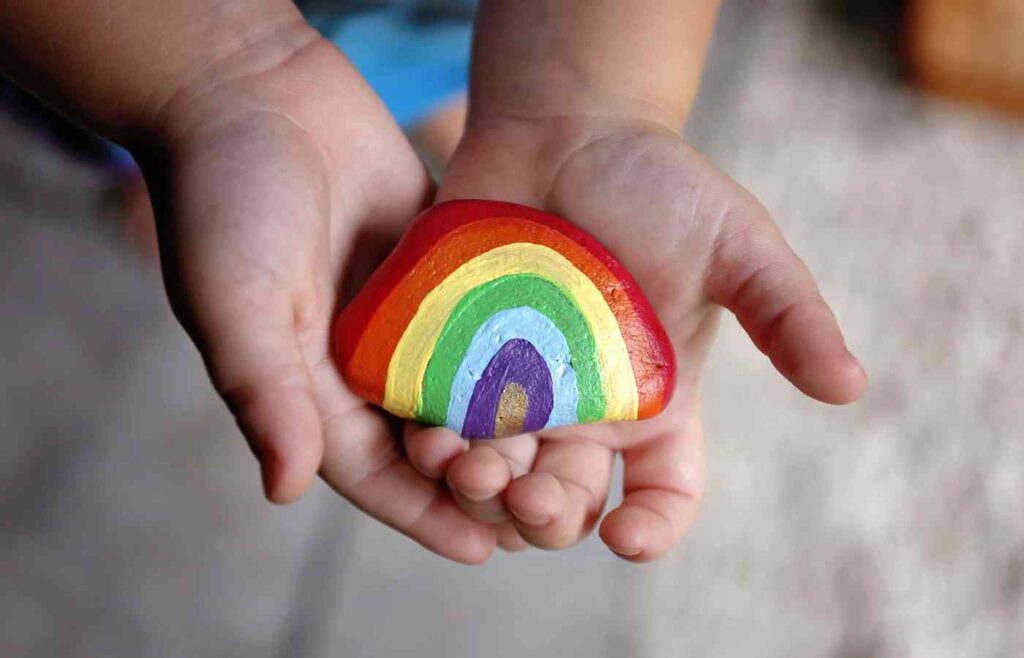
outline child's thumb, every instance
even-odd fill
[[[856,359],[848,350],[835,317],[820,293],[812,275],[790,247],[766,211],[753,200],[730,212],[720,231],[712,258],[707,284],[710,298],[732,311],[757,347],[768,356],[779,371],[805,394],[822,401],[835,404],[851,403],[863,395],[867,385],[867,376]]]
[[[291,305],[284,295],[271,293],[257,296],[260,300],[258,307],[223,299],[214,304],[201,304],[187,324],[190,332],[198,345],[216,389],[227,404],[260,463],[264,490],[268,499],[277,503],[287,503],[298,499],[310,485],[320,466],[323,453],[322,429],[311,386],[309,374],[295,331]]]

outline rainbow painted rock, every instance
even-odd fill
[[[334,356],[348,385],[360,396],[398,416],[452,429],[467,438],[490,438],[578,423],[642,419],[656,415],[666,406],[673,389],[675,368],[672,346],[645,296],[626,269],[595,239],[563,219],[527,207],[501,202],[455,201],[437,205],[418,216],[397,247],[338,318],[333,329]]]

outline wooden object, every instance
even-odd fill
[[[908,17],[908,54],[913,75],[921,86],[931,91],[961,100],[1017,113],[1024,113],[1024,0],[912,0]]]
[[[334,356],[347,383],[358,395],[396,415],[436,426],[446,426],[468,438],[489,438],[578,423],[649,418],[664,409],[673,391],[675,372],[673,349],[662,326],[632,276],[598,241],[563,219],[520,205],[486,201],[453,201],[434,206],[418,216],[393,252],[336,321],[333,331]]]

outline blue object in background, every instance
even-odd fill
[[[423,10],[406,7],[384,7],[339,14],[312,11],[306,18],[327,38],[341,48],[385,103],[403,129],[412,127],[442,105],[464,93],[468,85],[469,66],[472,36],[472,21],[458,15],[432,14]]]

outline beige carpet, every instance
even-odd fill
[[[886,70],[887,59],[865,33],[843,31],[817,3],[782,0],[754,3],[730,36],[744,42],[730,59],[729,82],[713,79],[695,122],[696,137],[719,164],[762,198],[820,281],[873,379],[866,401],[838,410],[811,403],[786,386],[730,320],[713,355],[706,387],[709,489],[703,513],[692,533],[666,561],[641,572],[635,589],[638,656],[909,658],[1024,657],[1024,125],[917,97]]]

